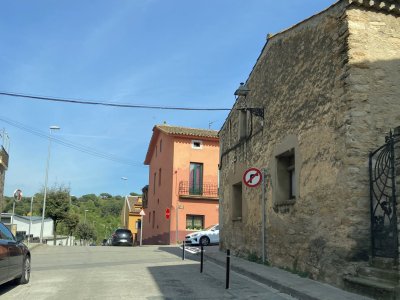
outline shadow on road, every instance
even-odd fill
[[[11,281],[11,282],[6,283],[2,285],[0,285],[0,296],[7,293],[8,292],[15,288],[17,285]]]
[[[162,294],[164,300],[169,299],[167,300],[177,299],[181,300],[186,299],[219,299],[224,298],[231,299],[235,299],[234,294],[230,291],[225,289],[224,277],[216,278],[205,272],[201,274],[199,272],[199,263],[190,263],[188,264],[165,266],[147,267]]]

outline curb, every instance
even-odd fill
[[[352,293],[330,285],[309,279],[304,278],[304,282],[301,278],[291,273],[287,273],[288,279],[293,278],[287,281],[275,278],[268,275],[261,274],[253,270],[252,264],[259,265],[253,262],[246,261],[249,265],[245,268],[242,266],[235,264],[234,260],[238,260],[237,263],[242,260],[236,256],[233,261],[231,257],[231,264],[230,266],[231,270],[236,272],[261,283],[271,287],[279,291],[301,300],[342,299],[354,300],[357,299],[372,299],[362,295]],[[226,262],[219,257],[213,257],[205,252],[205,258],[210,261],[215,263],[226,268]],[[278,269],[280,273],[285,271]]]
[[[302,300],[320,300],[320,298],[316,298],[292,288],[270,279],[266,278],[254,273],[248,271],[240,267],[235,266],[231,262],[231,270],[246,276],[254,280],[269,286],[289,295]],[[203,255],[211,261],[221,266],[226,266],[226,263],[219,260],[211,256]]]

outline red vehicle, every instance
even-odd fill
[[[31,262],[31,257],[29,249],[24,245],[20,239],[16,239],[10,231],[4,224],[0,222],[0,284],[13,280],[18,284],[24,284],[28,283],[30,278]]]

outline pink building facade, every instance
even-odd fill
[[[144,208],[146,214],[143,220],[143,244],[174,244],[183,240],[186,234],[199,230],[218,223],[218,212],[219,208],[218,195],[218,174],[219,146],[218,131],[162,125],[156,125],[153,129],[153,133],[144,163],[149,166],[149,181]]]

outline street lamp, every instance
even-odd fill
[[[47,190],[48,178],[48,174],[50,158],[51,149],[52,139],[51,135],[53,130],[60,130],[60,127],[58,126],[50,126],[49,144],[48,149],[48,154],[46,168],[45,180],[44,195],[43,201],[42,218],[41,224],[40,239],[40,243],[42,243],[43,239],[43,232],[44,224],[45,212],[46,204]]]

